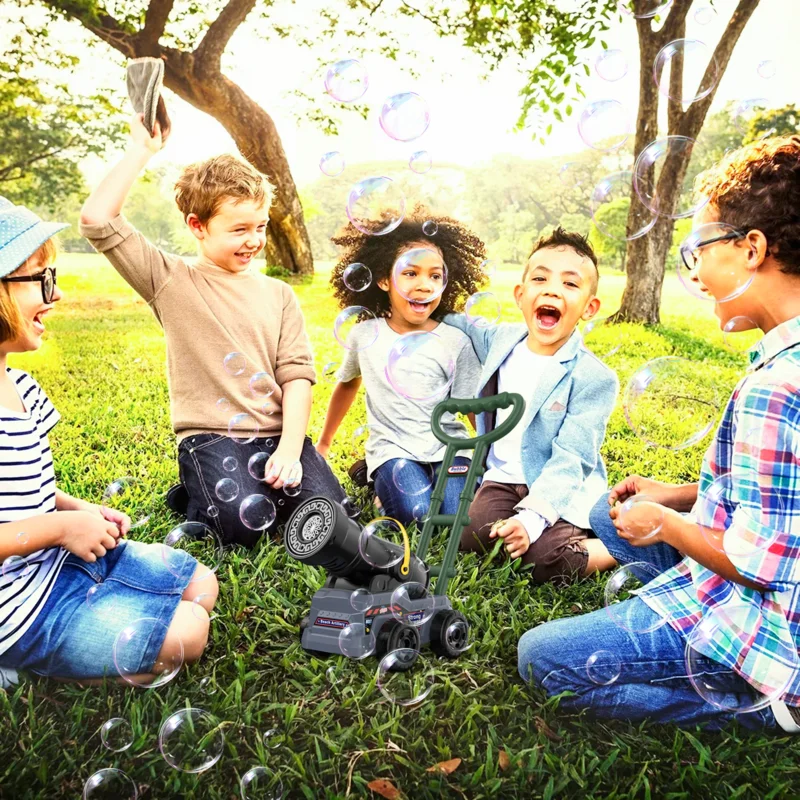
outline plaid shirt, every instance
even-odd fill
[[[698,500],[693,510],[698,525],[724,532],[723,548],[739,574],[764,588],[758,591],[724,579],[688,557],[648,584],[638,595],[685,637],[704,616],[716,608],[722,625],[719,637],[703,646],[703,654],[735,670],[759,691],[770,695],[788,686],[782,697],[789,705],[800,705],[800,673],[797,669],[800,638],[800,316],[771,329],[750,352],[750,367],[732,394],[715,437],[704,458],[699,481]]]

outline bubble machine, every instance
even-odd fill
[[[301,646],[308,652],[321,655],[339,654],[358,659],[374,655],[380,658],[398,649],[415,654],[398,662],[394,669],[410,669],[421,647],[428,644],[436,655],[455,659],[469,647],[469,624],[461,613],[453,609],[445,591],[453,574],[460,535],[470,521],[468,511],[491,444],[511,431],[524,414],[524,400],[519,394],[504,393],[494,396],[470,400],[452,398],[437,404],[430,423],[434,434],[446,447],[427,517],[414,552],[403,528],[403,545],[375,536],[365,536],[359,522],[349,518],[341,505],[324,496],[313,497],[297,508],[285,527],[284,542],[289,555],[302,563],[326,569],[328,576],[323,587],[314,594],[310,610],[300,624]],[[444,413],[496,415],[497,410],[512,407],[504,422],[482,435],[469,439],[449,436],[441,429],[440,421]],[[456,514],[440,514],[446,482],[450,476],[464,474],[453,462],[458,451],[474,450]],[[450,530],[441,565],[429,566],[426,560],[433,533],[437,528]]]

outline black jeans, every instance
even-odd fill
[[[264,532],[273,533],[279,524],[285,523],[297,507],[314,495],[324,495],[340,503],[347,497],[326,461],[318,454],[309,437],[305,437],[300,460],[304,472],[299,493],[295,496],[289,496],[281,489],[276,491],[268,484],[253,477],[248,470],[248,463],[255,454],[261,452],[272,455],[280,442],[280,436],[255,439],[252,443],[242,444],[226,436],[208,433],[188,437],[181,441],[178,451],[180,478],[189,495],[187,520],[203,522],[215,530],[225,544],[237,543],[252,548]],[[241,521],[239,512],[242,501],[251,494],[265,495],[273,501],[277,513],[275,521],[263,530],[251,530]],[[224,479],[234,480],[238,493],[226,502],[217,495],[217,484]],[[231,484],[227,484],[228,492],[221,492],[224,498],[230,497]]]

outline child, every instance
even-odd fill
[[[252,165],[228,155],[185,167],[176,185],[176,200],[201,254],[194,263],[162,252],[131,226],[119,212],[136,176],[164,143],[158,124],[152,137],[138,115],[132,119],[129,150],[85,202],[81,214],[81,232],[150,306],[165,332],[172,424],[179,441],[178,456],[183,491],[172,489],[170,507],[215,528],[224,542],[254,546],[263,530],[272,530],[310,496],[322,493],[341,502],[345,493],[306,435],[315,376],[309,342],[298,303],[288,284],[265,276],[254,266],[255,255],[264,248],[272,188]],[[285,486],[294,488],[284,494],[277,491]]]
[[[0,686],[15,681],[17,668],[64,679],[98,678],[116,672],[112,654],[116,636],[134,620],[158,621],[140,655],[142,682],[158,660],[171,661],[183,644],[185,661],[197,661],[207,642],[210,612],[217,596],[217,578],[183,550],[174,550],[169,571],[154,546],[124,540],[131,520],[120,512],[74,498],[56,488],[53,462],[47,436],[60,417],[39,385],[26,373],[6,366],[7,354],[36,351],[41,345],[45,326],[43,320],[63,295],[56,284],[54,235],[67,225],[44,222],[31,212],[0,197],[0,498],[0,564]],[[87,602],[88,589],[107,584],[113,600],[113,613],[104,613]]]
[[[366,449],[368,479],[372,479],[385,514],[407,525],[427,512],[445,447],[431,432],[430,421],[435,404],[448,397],[472,397],[480,369],[469,339],[457,329],[440,323],[440,319],[468,295],[476,292],[483,276],[480,265],[485,256],[482,242],[460,224],[447,217],[433,218],[418,206],[396,229],[382,236],[365,235],[349,223],[342,234],[332,240],[345,249],[330,279],[341,307],[362,306],[370,310],[379,320],[357,323],[351,334],[317,449],[326,458],[340,425],[364,380],[369,430]],[[397,376],[393,386],[386,372],[390,349],[402,335],[431,330],[440,338],[430,350],[431,364],[418,357],[409,360],[408,375]],[[455,514],[469,461],[464,454],[455,457],[440,513]],[[397,384],[420,385],[433,374],[446,375],[448,359],[455,365],[452,383],[444,393],[413,390],[410,397],[397,390]],[[371,285],[358,291],[349,287],[343,276],[348,264],[363,263],[372,273]],[[450,413],[443,416],[442,427],[451,435],[468,437],[467,428]],[[394,266],[405,253],[410,263]],[[426,235],[424,229],[439,228],[435,234]]]
[[[519,644],[519,673],[554,695],[567,690],[574,693],[563,700],[564,707],[588,710],[596,716],[640,721],[646,718],[692,727],[701,722],[718,729],[736,719],[749,728],[800,732],[800,673],[796,667],[800,630],[800,495],[800,256],[800,136],[757,141],[727,156],[722,163],[698,178],[698,191],[710,201],[696,216],[692,244],[681,251],[698,289],[714,296],[721,329],[734,317],[748,317],[766,335],[751,351],[748,373],[735,388],[701,467],[699,486],[674,486],[633,476],[621,482],[592,510],[592,525],[619,562],[647,561],[663,571],[620,611],[632,629],[651,632],[632,634],[616,626],[604,609],[578,618],[553,621],[525,633]],[[684,657],[687,639],[698,623],[714,611],[720,627],[697,658],[707,680],[716,685],[718,699],[727,690],[722,707],[735,710],[740,699],[760,693],[773,701],[760,711],[735,715],[704,700],[689,683]],[[609,685],[596,685],[586,678],[586,659],[600,647],[612,651],[622,666],[617,680]],[[623,530],[615,503],[642,491],[654,499],[627,513]],[[638,537],[655,511],[665,514],[661,531],[648,539]],[[696,499],[696,521],[677,512],[690,509]],[[720,548],[710,530],[725,531]],[[749,287],[733,299],[732,287]],[[736,620],[748,618],[746,629],[737,628]]]
[[[552,581],[564,584],[615,564],[602,542],[591,537],[588,514],[597,497],[607,489],[606,472],[599,451],[619,387],[615,374],[582,346],[581,334],[575,329],[579,320],[590,320],[599,311],[597,259],[586,238],[559,228],[537,242],[513,294],[526,323],[477,328],[462,316],[448,316],[445,321],[467,332],[484,367],[478,392],[485,396],[507,391],[520,393],[527,403],[524,416],[510,434],[492,445],[487,458],[487,470],[469,511],[471,523],[462,534],[461,549],[484,552],[499,535],[509,556],[533,567],[532,578],[537,583]],[[495,420],[481,415],[479,433],[494,428]],[[499,412],[498,423],[511,411]]]

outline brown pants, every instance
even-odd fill
[[[560,518],[556,523],[546,529],[521,557],[524,565],[533,565],[532,576],[535,583],[553,582],[558,585],[567,585],[581,578],[587,569],[588,553],[581,543],[594,534],[589,530],[579,528]],[[497,540],[489,538],[491,527],[496,521],[516,515],[515,507],[528,493],[528,486],[484,481],[479,488],[469,509],[470,523],[463,531],[460,542],[460,550],[482,553],[489,552]]]

